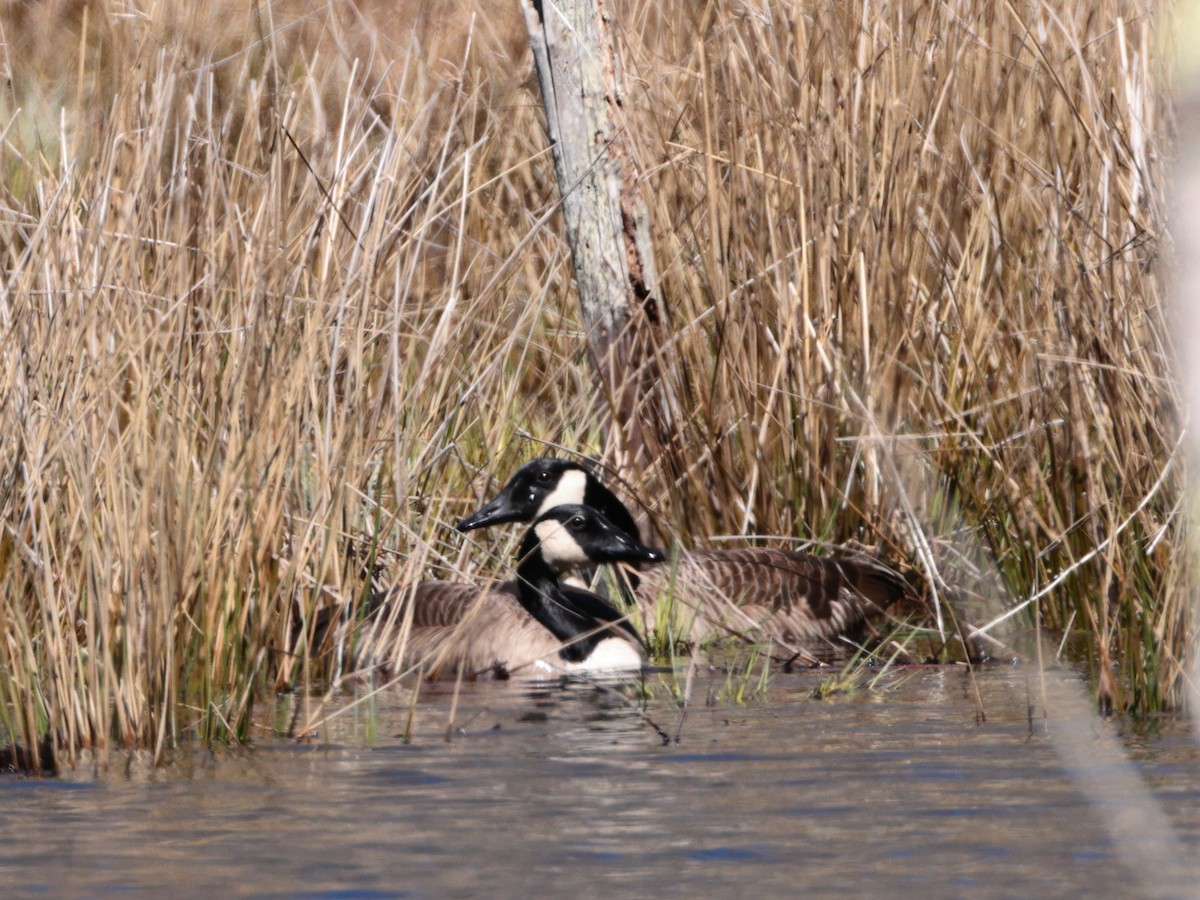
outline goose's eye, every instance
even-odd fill
[[[537,479],[541,482],[549,482],[551,475],[551,473],[547,471],[540,471],[537,475]]]
[[[577,530],[583,529],[586,523],[582,516],[576,515],[571,519],[569,524],[572,529]]]

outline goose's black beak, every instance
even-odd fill
[[[479,528],[521,520],[521,515],[513,506],[507,492],[502,493],[479,509],[475,513],[459,522],[456,526],[457,530],[464,533]]]
[[[608,559],[603,561],[622,562],[633,564],[644,563],[659,563],[665,561],[667,557],[664,551],[644,545],[630,538],[623,533],[618,532],[606,523],[606,528],[611,529],[610,533],[614,541],[606,548]]]
[[[635,562],[658,563],[664,562],[667,558],[666,553],[662,550],[641,545],[637,545],[637,554],[630,561]]]

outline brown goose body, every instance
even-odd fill
[[[677,636],[694,645],[723,636],[733,636],[753,641],[769,641],[790,652],[829,661],[851,654],[861,638],[867,616],[878,612],[911,591],[899,573],[868,557],[818,557],[798,552],[763,548],[704,550],[682,552],[672,563],[636,571],[637,585],[629,584],[647,633],[653,633],[662,617],[657,612],[663,603],[675,603]]]
[[[355,655],[360,667],[376,667],[389,671],[401,671],[419,664],[425,677],[454,677],[461,670],[464,678],[530,676],[576,671],[588,668],[560,659],[559,652],[564,644],[524,609],[519,601],[517,582],[509,580],[484,588],[470,584],[438,581],[425,581],[379,594],[371,601],[380,611],[364,630]]]
[[[393,671],[419,665],[428,676],[461,674],[466,677],[639,669],[644,659],[644,644],[627,618],[603,597],[559,583],[564,572],[604,562],[652,562],[664,559],[662,552],[642,545],[609,523],[600,512],[580,506],[560,506],[539,517],[526,534],[518,556],[517,579],[482,587],[468,584],[428,581],[376,594],[368,603],[354,655],[358,668],[380,667]],[[333,622],[317,622],[318,645],[324,642]]]
[[[727,635],[758,641],[769,640],[791,653],[828,662],[852,653],[870,615],[913,593],[905,578],[883,563],[865,555],[818,557],[796,551],[762,548],[682,551],[671,564],[626,572],[623,594],[635,603],[647,634],[656,631],[661,604],[675,602],[677,636],[694,646]],[[638,527],[625,505],[584,466],[565,460],[542,458],[522,466],[498,495],[457,526],[463,531],[512,521],[530,521],[560,503],[581,504],[598,510],[615,525],[637,540]]]

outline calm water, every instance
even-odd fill
[[[189,896],[214,895],[342,897],[602,896],[872,895],[924,897],[1139,896],[1156,888],[1125,865],[1103,812],[1121,798],[1084,795],[1038,718],[1031,725],[1025,673],[1012,669],[985,670],[978,680],[986,721],[978,724],[973,694],[961,670],[929,668],[893,676],[884,690],[819,701],[809,698],[819,674],[777,676],[765,697],[748,706],[703,705],[722,682],[698,683],[678,744],[666,745],[622,699],[592,686],[473,685],[462,688],[452,740],[445,742],[451,688],[422,689],[411,746],[399,740],[410,702],[401,691],[380,695],[374,747],[366,748],[352,735],[369,721],[350,713],[334,722],[320,745],[274,744],[148,777],[45,781],[0,779],[0,885],[5,896]],[[1137,782],[1162,811],[1190,866],[1200,844],[1200,754],[1188,735],[1123,739]],[[651,703],[650,716],[673,732],[678,714],[664,701]]]

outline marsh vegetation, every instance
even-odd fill
[[[160,759],[181,739],[252,740],[263,701],[283,685],[328,683],[342,656],[286,652],[295,627],[308,628],[320,609],[359,602],[373,585],[433,576],[473,581],[508,569],[518,534],[463,542],[451,526],[521,462],[541,452],[596,453],[607,411],[588,369],[542,121],[515,3],[353,4],[157,4],[110,2],[7,6],[0,111],[0,325],[0,727],[4,740],[33,748],[46,735],[60,751],[141,747]],[[862,545],[922,574],[933,593],[911,628],[931,658],[962,657],[964,637],[989,652],[1022,652],[1030,632],[1090,666],[1101,698],[1130,713],[1177,707],[1194,631],[1187,609],[1178,401],[1164,308],[1163,168],[1170,131],[1166,73],[1150,8],[1139,3],[869,3],[630,0],[616,5],[628,114],[646,181],[670,337],[663,370],[676,412],[677,440],[624,484],[664,542],[726,546],[724,536],[760,535],[786,546]]]

